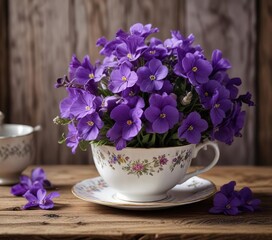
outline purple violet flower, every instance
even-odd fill
[[[233,189],[235,189],[236,183],[235,181],[231,181],[227,184],[223,184],[225,185],[221,186],[220,191],[222,193],[228,198],[230,198],[236,196],[236,191]]]
[[[51,187],[51,185],[50,181],[46,179],[46,176],[44,170],[41,168],[34,168],[36,169],[32,170],[31,177],[26,176],[24,175],[20,176],[20,182],[12,187],[11,190],[11,194],[15,195],[16,196],[21,196],[25,194],[28,190],[34,191],[34,192],[41,188],[46,187]]]
[[[140,93],[140,89],[138,85],[134,85],[133,87],[126,88],[125,90],[121,92],[121,94],[123,98],[127,98],[136,96]]]
[[[30,190],[35,192],[36,191],[41,188],[43,188],[43,184],[40,182],[35,182],[33,183],[31,179],[27,176],[22,175],[21,177],[20,175],[20,182],[12,187],[10,193],[16,196],[23,196],[26,192]]]
[[[216,214],[223,213],[226,215],[236,215],[240,213],[239,208],[240,205],[241,207],[241,201],[236,191],[234,190],[236,183],[235,181],[232,181],[227,184],[225,184],[221,186],[220,191],[215,194],[213,202],[214,206],[208,211],[211,213]]]
[[[81,63],[77,58],[75,54],[73,54],[72,58],[69,65],[69,75],[70,81],[73,81],[75,79],[76,75],[76,71],[81,65]]]
[[[42,168],[38,167],[34,169],[33,169],[31,173],[31,179],[33,183],[38,182],[43,183],[41,184],[45,187],[51,187],[51,183],[50,182],[46,177],[45,171]]]
[[[226,112],[231,109],[232,105],[232,102],[228,99],[229,95],[229,93],[226,89],[222,88],[221,88],[217,90],[216,90],[214,94],[211,99],[211,104],[210,115],[213,125],[216,126],[222,122],[226,115]]]
[[[89,141],[97,139],[98,135],[99,135],[99,131],[104,125],[104,124],[99,115],[97,112],[93,112],[95,113],[90,114],[79,120],[78,125],[77,124],[79,134],[84,140]]]
[[[207,129],[208,127],[208,123],[203,119],[201,117],[198,112],[191,112],[187,117],[187,118],[183,120],[181,125],[178,129],[178,136],[180,139],[185,138],[187,142],[194,144],[196,144],[200,142],[201,138],[201,133]]]
[[[110,113],[115,107],[124,102],[124,99],[121,97],[117,95],[113,95],[115,96],[109,96],[105,97],[103,101],[101,107],[102,105],[101,111],[105,112],[109,112]]]
[[[242,95],[239,96],[237,100],[237,101],[241,107],[242,105],[242,103],[244,103],[248,105],[249,106],[254,106],[254,102],[251,100],[252,96],[251,93],[247,92],[246,94]]]
[[[68,125],[68,132],[66,140],[67,146],[72,149],[72,153],[75,154],[77,146],[78,146],[79,142],[79,134],[77,129],[74,124],[75,123],[72,123]]]
[[[197,54],[187,53],[185,57],[175,65],[175,73],[180,76],[187,77],[192,85],[195,86],[208,82],[209,78],[210,73],[211,74],[212,70],[212,66],[209,61],[205,60],[202,58]]]
[[[163,79],[167,76],[168,72],[168,68],[165,66],[161,64],[163,63],[159,60],[154,58],[148,62],[146,66],[140,67],[137,72],[138,76],[138,81],[137,83],[140,87],[141,91],[146,92],[152,92],[155,90],[160,90],[163,86]]]
[[[163,59],[167,56],[167,50],[163,45],[163,44],[159,39],[155,38],[151,38],[150,41],[150,43],[148,47],[143,54],[144,58],[149,61],[150,60],[153,58],[157,58],[162,60]]]
[[[166,132],[170,129],[178,122],[179,118],[179,113],[176,107],[177,106],[177,102],[176,101],[172,96],[165,93],[165,94],[161,95],[157,94],[152,94],[149,100],[150,106],[145,110],[144,114],[147,120],[152,124],[152,128],[153,132],[162,134]]]
[[[164,45],[167,49],[171,50],[175,49],[179,47],[183,48],[184,50],[188,50],[189,46],[194,42],[194,38],[195,39],[193,34],[190,34],[187,38],[182,35],[179,31],[171,31],[171,35],[172,37],[171,39],[167,39],[164,41]]]
[[[228,75],[226,74],[225,78],[223,80],[223,85],[224,83],[227,89],[228,89],[230,93],[230,97],[231,99],[235,99],[237,97],[238,93],[238,88],[235,86],[240,86],[242,82],[240,78],[235,78],[229,79]]]
[[[68,97],[64,98],[60,103],[59,107],[62,119],[63,118],[72,118],[75,116],[70,112],[71,107],[75,101],[82,92],[80,89],[72,88],[68,88],[66,89],[68,93]]]
[[[162,94],[165,93],[169,94],[173,93],[173,88],[174,88],[172,83],[168,80],[164,80],[163,83],[163,85],[161,89],[157,91],[158,94]]]
[[[213,201],[213,205],[214,205],[209,211],[209,212],[214,214],[218,214],[222,213],[226,215],[236,215],[242,212],[249,212],[247,211],[253,212],[259,209],[259,206],[261,202],[259,199],[253,199],[252,195],[252,191],[247,187],[245,187],[238,192],[234,190],[236,183],[235,181],[232,181],[227,184],[224,184],[220,189],[220,191],[215,194]]]
[[[130,28],[130,32],[133,36],[134,35],[140,36],[145,38],[149,36],[149,35],[157,32],[160,30],[157,28],[152,28],[152,26],[153,25],[149,24],[144,25],[140,23],[137,23],[133,25]]]
[[[24,196],[28,201],[28,202],[24,207],[23,205],[23,209],[28,209],[34,207],[39,207],[39,208],[47,210],[47,209],[51,209],[54,207],[54,203],[52,200],[52,199],[60,196],[61,195],[57,192],[52,192],[46,196],[47,193],[45,189],[39,189],[36,195],[33,194],[29,191],[24,194]]]
[[[140,108],[140,109],[144,108],[145,104],[144,99],[142,97],[136,96],[132,96],[134,97],[128,97],[124,99],[124,103],[132,109],[135,108]]]
[[[211,213],[216,214],[223,213],[226,215],[236,215],[240,213],[239,209],[237,208],[241,205],[241,201],[236,197],[233,197],[229,199],[223,194],[223,193],[219,192],[215,194],[213,202],[214,206],[208,211]]]
[[[254,212],[254,211],[259,209],[260,208],[259,206],[261,203],[262,202],[258,199],[254,199],[253,196],[251,189],[247,187],[243,187],[238,193],[239,197],[241,201],[241,208],[243,211],[250,212]]]
[[[120,68],[120,69],[113,70],[110,76],[109,89],[114,93],[118,93],[124,90],[129,87],[133,87],[137,81],[138,79],[138,78],[137,74],[133,71],[130,70],[130,68],[127,63],[123,63]]]
[[[133,36],[129,36],[126,40],[125,38],[122,43],[118,45],[117,46],[115,52],[116,50],[116,55],[119,60],[120,58],[120,62],[131,61],[131,62],[136,60],[140,57],[142,53],[147,47],[144,43],[144,38],[137,36],[131,35]]]
[[[217,49],[213,51],[212,56],[212,63],[213,71],[214,73],[220,71],[225,71],[230,68],[231,68],[230,62],[226,59],[222,58],[222,52],[219,50]]]
[[[216,126],[211,134],[211,137],[227,144],[231,144],[233,141],[233,137],[236,136],[241,136],[240,132],[243,126],[244,126],[245,116],[245,111],[241,111],[241,106],[240,108],[239,104],[234,104],[231,111],[230,110],[228,114],[226,117],[220,125]]]
[[[99,39],[97,43],[97,45],[101,44],[101,47],[103,43],[104,44],[103,48],[100,50],[100,54],[108,57],[112,56],[116,49],[116,47],[122,43],[124,42],[120,39],[115,39],[111,41],[106,42],[108,41],[105,39]]]
[[[126,141],[130,140],[137,135],[141,128],[142,121],[140,119],[143,113],[143,109],[137,108],[132,109],[128,106],[124,104],[121,104],[116,107],[112,110],[110,115],[111,119],[115,120],[115,124],[113,126],[107,133],[107,137],[109,137],[111,141],[118,142],[121,140],[121,146],[123,146],[124,140]],[[119,150],[121,149],[116,148]]]
[[[89,114],[91,114],[96,111],[98,107],[100,107],[102,103],[102,99],[101,98],[87,92],[83,92],[82,94],[78,94],[77,97],[76,101],[75,99],[70,109],[70,113],[74,116],[79,119],[84,117]]]
[[[75,78],[73,79],[73,83],[84,85],[91,81],[97,82],[101,80],[104,75],[103,73],[104,69],[101,65],[100,67],[95,66],[95,67],[91,64],[89,56],[85,56],[83,59],[81,66],[79,66],[76,70],[75,74]]]
[[[206,83],[203,84],[196,87],[196,90],[199,96],[201,102],[206,109],[210,109],[212,108],[212,104],[211,102],[213,95],[214,95],[216,90],[222,88],[222,85],[218,82],[214,80],[211,80]]]

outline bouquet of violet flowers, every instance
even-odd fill
[[[150,35],[159,31],[159,28],[152,28],[151,24],[144,25],[137,23],[130,27],[129,33],[119,29],[114,39],[110,41],[103,37],[97,40],[97,46],[102,47],[100,53],[104,58],[92,65],[89,56],[85,56],[81,63],[74,55],[69,66],[69,75],[57,80],[56,87],[65,87],[69,95],[60,102],[60,115],[53,120],[56,124],[68,125],[68,133],[63,135],[60,142],[65,142],[74,152],[78,146],[84,151],[90,143],[113,145],[119,150],[128,147],[163,147],[196,144],[208,139],[220,141],[230,145],[235,137],[240,137],[245,118],[245,112],[241,108],[245,104],[250,106],[254,105],[249,92],[239,96],[238,87],[241,83],[241,78],[231,78],[227,72],[231,65],[227,59],[223,58],[220,50],[214,50],[210,59],[205,56],[202,48],[198,45],[193,45],[194,38],[192,34],[185,38],[179,31],[171,31],[171,38],[163,41]]]

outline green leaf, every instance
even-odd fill
[[[147,134],[143,136],[142,141],[143,144],[147,144],[149,142],[150,134]]]
[[[82,141],[79,142],[79,146],[82,151],[86,151],[88,147],[90,144],[90,142],[82,140]]]
[[[61,137],[58,142],[59,144],[63,144],[66,140],[67,139],[64,133],[63,133]]]
[[[149,144],[150,147],[155,146],[156,138],[156,134],[154,133],[153,132],[152,137]]]
[[[66,125],[72,122],[72,120],[59,117],[60,116],[56,116],[53,120],[54,123],[58,125]]]

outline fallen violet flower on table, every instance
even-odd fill
[[[26,209],[34,207],[39,207],[39,208],[47,210],[47,209],[51,209],[54,207],[54,203],[52,200],[52,199],[60,196],[61,195],[57,192],[52,192],[47,195],[46,195],[47,193],[45,189],[39,189],[36,195],[32,194],[30,191],[27,191],[24,195],[24,196],[28,201],[28,203],[22,207],[24,208],[22,209]]]
[[[241,200],[241,209],[246,212],[254,212],[254,211],[259,209],[260,208],[259,206],[261,202],[259,199],[253,199],[253,195],[251,189],[247,187],[243,187],[238,193]]]
[[[46,179],[46,175],[43,169],[38,167],[31,171],[31,177],[26,176],[24,175],[20,176],[20,182],[12,187],[11,189],[11,193],[16,196],[22,196],[29,190],[33,191],[31,192],[36,192],[38,189],[46,187],[51,187],[51,185],[50,181]]]
[[[235,181],[232,181],[227,184],[223,185],[220,189],[220,191],[215,194],[213,201],[213,205],[215,205],[208,211],[213,214],[218,214],[222,213],[226,215],[236,215],[242,212],[254,212],[254,211],[259,209],[259,206],[261,202],[259,199],[253,199],[251,188],[245,187],[239,191],[240,192],[234,190],[236,183]]]
[[[21,208],[24,209],[28,209],[34,207],[39,207],[42,209],[52,209],[54,206],[52,199],[61,195],[57,192],[52,192],[47,195],[46,196],[47,192],[44,188],[52,186],[51,182],[46,178],[46,175],[43,169],[38,167],[38,168],[33,169],[31,173],[31,177],[26,176],[24,175],[20,176],[20,182],[12,187],[11,189],[11,193],[16,196],[22,196],[28,200],[28,203]]]

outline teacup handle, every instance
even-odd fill
[[[211,163],[207,166],[203,168],[186,174],[185,177],[178,183],[180,184],[186,181],[190,178],[194,176],[196,176],[202,173],[206,172],[215,166],[219,159],[220,153],[218,146],[216,143],[208,141],[209,142],[202,143],[197,145],[194,150],[192,154],[192,158],[195,158],[200,150],[203,148],[207,148],[205,147],[210,146],[214,149],[214,153],[215,155]]]

